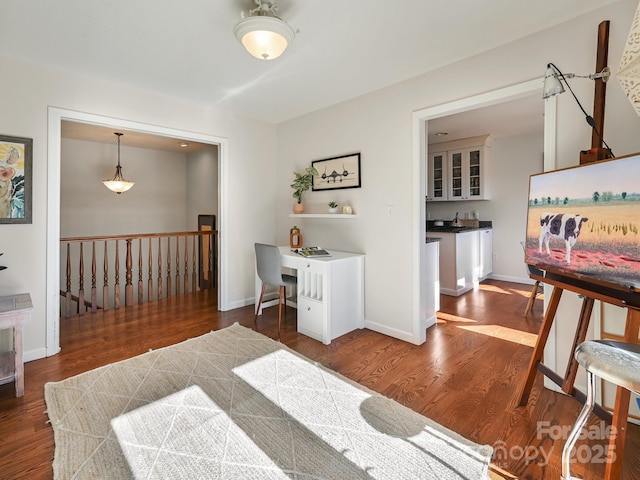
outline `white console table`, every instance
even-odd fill
[[[279,247],[282,258],[282,266],[296,271],[298,281],[296,301],[297,315],[297,331],[327,345],[334,339],[356,329],[364,327],[364,255],[327,249],[332,256],[326,257],[306,258],[295,253],[287,246]],[[261,283],[256,273],[255,291],[256,299],[260,297]],[[263,308],[276,301],[264,302],[258,314],[260,315]]]
[[[6,352],[0,352],[0,384],[4,384],[15,380],[16,397],[24,396],[23,340],[22,331],[23,326],[30,321],[31,316],[32,304],[29,293],[0,297],[0,330],[11,328],[13,329],[13,350]]]

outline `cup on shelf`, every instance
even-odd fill
[[[345,214],[352,214],[352,207],[347,205],[346,205],[342,207],[342,213]]]

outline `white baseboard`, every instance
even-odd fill
[[[39,359],[44,358],[47,356],[47,352],[46,348],[40,348],[38,349],[25,351],[23,354],[23,360],[24,362],[28,362]]]
[[[491,274],[488,278],[490,279],[502,281],[532,285],[535,283],[533,280],[527,277],[517,277],[501,275]]]
[[[408,332],[389,327],[389,326],[380,324],[376,322],[365,320],[364,327],[370,330],[398,339],[408,342],[408,343],[417,344],[412,332]]]

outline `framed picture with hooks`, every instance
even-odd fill
[[[318,171],[318,175],[313,177],[312,184],[312,190],[315,191],[354,188],[361,188],[360,159],[360,152],[346,155],[319,160],[312,161],[312,165]]]

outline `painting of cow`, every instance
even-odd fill
[[[560,214],[546,213],[540,216],[539,253],[543,253],[543,243],[546,248],[547,255],[552,255],[549,246],[549,242],[552,237],[560,239],[565,242],[566,252],[565,259],[567,264],[571,264],[571,250],[580,234],[582,224],[589,220],[581,215],[558,213]]]
[[[640,176],[640,154],[627,156],[530,175],[525,238],[525,263],[544,271],[567,277],[577,276],[582,282],[592,278],[600,285],[604,284],[640,292],[640,185],[637,180]]]

